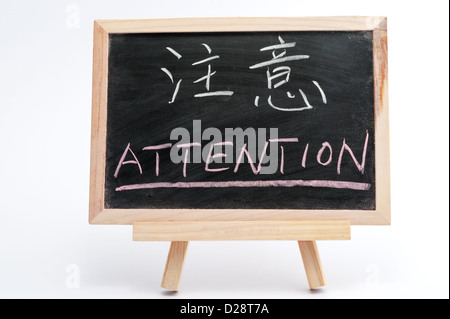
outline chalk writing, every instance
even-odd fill
[[[377,185],[375,170],[375,102],[373,40],[371,32],[359,31],[310,31],[302,32],[264,31],[260,32],[223,32],[111,34],[108,58],[108,80],[104,192],[105,208],[168,209],[259,209],[375,210]]]
[[[267,79],[267,88],[270,90],[275,89],[289,82],[292,69],[288,66],[279,66],[271,70],[269,67],[273,65],[287,62],[310,59],[310,55],[298,55],[286,56],[288,48],[293,48],[296,46],[296,42],[292,42],[286,43],[280,35],[277,40],[281,43],[261,48],[260,51],[268,51],[272,50],[272,59],[267,61],[261,62],[253,65],[248,68],[255,69],[267,67],[266,73]],[[292,108],[283,106],[275,105],[272,98],[271,93],[267,99],[268,104],[273,108],[280,111],[302,111],[312,109],[313,107],[309,102],[307,97],[303,90],[299,88],[298,90],[304,102],[305,106],[303,106]],[[312,81],[315,86],[319,89],[324,104],[327,104],[326,96],[324,92],[317,81]],[[289,99],[295,99],[296,95],[287,90],[286,94]],[[255,105],[259,107],[259,96],[255,96]],[[279,54],[278,50],[282,50]],[[277,83],[273,81],[277,79]]]
[[[295,55],[287,56],[287,48],[296,48],[296,42],[286,42],[280,35],[277,40],[281,43],[264,47],[260,49],[261,52],[272,51],[272,59],[252,65],[248,68],[253,70],[266,67],[267,87],[270,90],[277,89],[290,81],[292,70],[290,66],[284,65],[270,69],[270,66],[290,62],[309,59],[310,55]],[[192,82],[197,83],[204,82],[206,91],[199,93],[193,95],[197,98],[215,96],[232,96],[235,91],[227,90],[223,90],[211,91],[211,79],[217,72],[212,70],[211,62],[215,60],[220,59],[220,55],[212,55],[212,48],[207,44],[202,42],[202,46],[207,50],[209,56],[200,60],[193,62],[192,66],[202,65],[207,63],[207,73]],[[302,111],[314,108],[310,103],[306,94],[301,88],[297,88],[305,106],[293,107],[287,107],[279,104],[275,105],[271,93],[267,98],[267,103],[274,109],[280,111]],[[161,69],[169,78],[171,82],[175,87],[169,104],[174,103],[179,91],[182,79],[175,80],[173,74],[167,68],[163,67]],[[317,81],[313,80],[312,82],[319,92],[322,99],[323,104],[327,104],[327,98],[325,93],[321,86]],[[170,52],[179,60],[183,57],[181,54],[171,47],[165,47]],[[298,96],[287,90],[285,95],[290,99],[294,99]],[[256,96],[254,100],[254,105],[259,107],[260,96]]]
[[[243,181],[239,182],[231,182],[214,184],[214,182],[210,183],[146,183],[143,185],[125,186],[117,187],[115,191],[131,190],[145,188],[166,188],[171,187],[180,188],[203,187],[228,187],[251,187],[272,187],[276,186],[285,187],[303,186],[314,187],[343,188],[358,190],[366,190],[370,189],[370,184],[366,184],[337,181],[316,181],[296,180],[294,181],[279,181],[247,183]],[[254,175],[259,175],[270,144],[274,144],[279,145],[281,152],[281,160],[278,166],[281,174],[285,174],[285,148],[279,144],[288,143],[299,144],[299,138],[289,137],[291,138],[270,138],[264,141],[264,148],[259,156],[259,162],[257,163],[248,151],[247,142],[239,149],[235,150],[240,153],[232,171],[237,174],[245,156]],[[188,143],[168,143],[143,147],[142,151],[156,151],[156,166],[155,168],[156,176],[159,176],[159,168],[160,164],[159,151],[172,148],[180,149],[183,151],[182,172],[183,177],[187,178],[187,167],[189,162],[188,158],[190,153],[190,149],[197,147],[202,148],[202,144],[198,142],[190,142]],[[336,174],[340,175],[345,153],[348,153],[358,172],[363,175],[364,173],[369,135],[368,131],[366,131],[361,161],[357,160],[352,149],[344,138],[340,147],[340,152],[336,167]],[[230,166],[215,168],[211,168],[212,159],[221,158],[225,158],[229,154],[223,153],[213,154],[215,146],[229,146],[233,147],[236,145],[231,141],[223,141],[225,142],[214,143],[210,145],[204,165],[204,171],[211,173],[219,173],[230,169]],[[128,142],[123,153],[118,162],[115,172],[114,177],[117,178],[122,166],[128,164],[135,164],[139,169],[139,174],[143,174],[141,165],[137,157],[131,148],[131,143]],[[329,142],[324,141],[316,156],[316,162],[322,166],[332,165],[333,157],[333,147]],[[301,160],[301,167],[307,168],[307,155],[310,143],[306,143]],[[124,161],[129,152],[134,160]],[[326,157],[325,153],[328,153],[328,157]],[[278,161],[278,155],[275,160]]]
[[[216,71],[212,72],[211,71],[211,64],[208,64],[208,68],[207,73],[206,75],[194,81],[194,83],[205,81],[205,85],[207,92],[197,94],[193,95],[196,97],[221,96],[229,96],[233,95],[234,91],[214,91],[210,92],[210,85],[211,77],[216,74]],[[199,61],[195,62],[192,64],[193,66],[198,65],[217,59],[221,58],[220,57],[219,55],[214,55]],[[209,54],[211,55],[212,51],[210,47],[207,44],[203,43],[202,45],[206,48]]]

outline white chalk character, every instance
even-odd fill
[[[249,67],[251,69],[255,69],[267,67],[266,73],[267,77],[267,85],[269,90],[277,89],[279,87],[289,82],[291,74],[291,68],[288,66],[280,66],[276,67],[271,70],[270,66],[277,64],[301,60],[309,59],[309,55],[295,55],[287,56],[287,49],[292,48],[296,46],[296,42],[292,42],[286,43],[280,35],[277,40],[281,43],[261,48],[260,51],[268,51],[272,50],[272,59],[264,62],[258,63]],[[272,100],[272,95],[269,95],[267,99],[268,104],[273,108],[280,111],[302,111],[314,108],[309,102],[304,91],[299,88],[298,90],[304,102],[305,106],[294,108],[281,107],[274,104]],[[324,92],[317,81],[312,81],[313,83],[318,89],[322,97],[323,104],[327,104],[326,96]],[[295,99],[297,96],[289,91],[285,92],[289,99]],[[259,96],[255,96],[255,106],[259,106]]]
[[[219,96],[230,96],[234,94],[234,92],[232,91],[210,91],[210,87],[211,77],[215,75],[216,71],[212,72],[211,68],[211,64],[208,64],[208,68],[207,73],[206,75],[194,81],[193,83],[198,83],[204,81],[205,81],[205,84],[206,92],[193,95],[195,96],[193,97],[198,97]],[[202,44],[206,49],[208,51],[209,57],[199,61],[193,63],[192,66],[194,66],[206,63],[216,59],[219,59],[221,57],[219,55],[215,55],[211,56],[212,51],[208,44],[202,43]]]
[[[170,104],[174,102],[178,93],[182,79],[179,79],[176,84],[175,87],[172,97],[171,101],[167,102]],[[180,54],[172,48],[168,47],[165,48],[170,52],[175,56],[176,56],[178,60],[182,58],[181,54]],[[162,71],[167,74],[173,84],[175,84],[173,76],[171,72],[166,68],[161,68]]]

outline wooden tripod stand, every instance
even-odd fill
[[[326,282],[316,242],[318,240],[350,240],[351,236],[350,221],[219,221],[169,222],[139,222],[133,224],[133,241],[172,241],[168,256],[161,287],[178,292],[184,262],[187,252],[189,241],[250,240],[294,240],[298,241],[310,289],[315,289],[326,285]]]

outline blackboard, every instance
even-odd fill
[[[204,32],[132,32],[108,33],[104,165],[102,201],[105,210],[266,210],[357,211],[368,215],[377,211],[376,137],[377,97],[374,51],[376,35],[374,30],[329,30]]]

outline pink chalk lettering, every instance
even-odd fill
[[[201,147],[201,144],[196,142],[194,143],[190,143],[180,144],[176,146],[179,148],[184,148],[186,149],[184,158],[183,171],[183,176],[186,177],[187,175],[186,170],[187,172],[187,165],[189,152],[189,148],[192,147],[196,146]]]
[[[307,155],[309,147],[309,143],[308,143],[305,148],[302,159],[302,167],[305,168],[306,168],[306,163]]]
[[[160,150],[170,148],[172,147],[172,143],[165,143],[167,144],[163,144],[151,146],[147,146],[142,149],[144,150]]]
[[[298,142],[298,138],[282,138],[280,139],[269,139],[269,142],[279,143],[286,142],[293,142],[297,143]],[[280,171],[283,175],[284,173],[284,147],[282,146],[280,146],[281,150],[281,156]]]
[[[224,168],[220,168],[214,169],[209,168],[210,160],[211,158],[215,159],[214,158],[224,157],[223,158],[227,157],[227,154],[221,153],[216,154],[212,156],[213,151],[215,146],[233,146],[233,143],[231,142],[223,142],[219,143],[215,143],[211,145],[206,162],[205,169],[205,171],[212,172],[218,172],[222,171],[227,170],[230,168],[228,167]]]
[[[352,182],[346,181],[318,180],[274,180],[270,181],[233,181],[211,182],[181,182],[169,183],[171,182],[138,184],[120,186],[115,189],[117,191],[126,191],[142,189],[173,188],[226,188],[265,187],[307,187],[324,188],[347,189],[363,191],[367,191],[371,188],[371,184],[367,183]]]
[[[322,143],[322,147],[319,151],[317,155],[317,162],[322,165],[325,166],[329,165],[332,161],[332,149],[331,145],[327,142],[323,142],[325,143]],[[330,153],[327,162],[323,163],[321,159],[323,153],[326,148],[328,148]]]
[[[123,165],[130,164],[136,164],[136,161],[135,161],[129,160],[131,161],[125,161],[121,164]]]
[[[144,151],[151,150],[156,150],[156,165],[155,170],[156,176],[159,176],[159,164],[160,158],[158,150],[167,149],[172,147],[172,144],[170,143],[165,143],[167,144],[163,144],[157,145],[144,147],[143,149]]]
[[[159,176],[159,152],[156,152],[156,159],[155,172],[156,176]]]
[[[241,163],[244,154],[244,152],[246,156],[253,172],[256,175],[260,172],[263,160],[266,154],[267,148],[270,142],[266,142],[263,150],[260,157],[260,161],[257,168],[254,166],[253,161],[247,149],[247,144],[244,144],[238,159],[235,167],[234,172],[235,173],[237,172]]]
[[[193,143],[189,143],[179,144],[178,143],[177,148],[189,148],[195,146],[201,146],[201,144],[197,142]]]
[[[344,150],[347,150],[361,174],[364,174],[365,165],[367,149],[368,145],[369,134],[367,130],[366,132],[366,136],[363,153],[362,156],[361,164],[358,162],[350,147],[347,145],[345,139],[343,140],[343,144],[340,153],[337,166],[337,172],[340,176],[341,172],[342,158],[343,158]]]
[[[114,177],[117,178],[118,175],[120,170],[123,165],[132,164],[137,165],[141,175],[142,173],[142,168],[137,158],[134,153],[131,149],[130,147],[130,143],[128,143],[128,144],[120,159],[117,167],[115,171]],[[134,161],[132,160],[128,161],[124,161],[128,153],[129,151],[132,155],[134,159]]]
[[[269,142],[280,142],[278,143],[285,142],[298,142],[298,138],[283,138],[279,139],[269,139]]]

